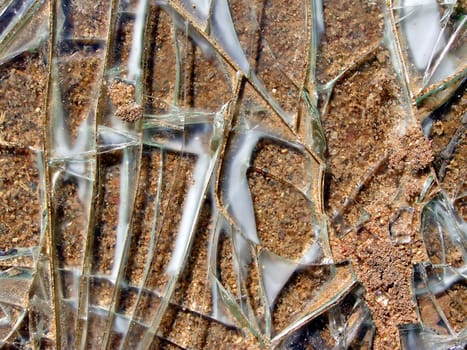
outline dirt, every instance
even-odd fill
[[[110,88],[109,96],[114,104],[117,108],[115,112],[115,116],[116,116],[124,121],[131,123],[141,119],[143,116],[143,108],[135,102],[135,92],[134,86],[126,84],[122,82],[114,81]]]
[[[190,110],[217,111],[234,97],[240,98],[232,120],[233,129],[227,136],[225,158],[236,149],[232,141],[244,127],[260,126],[276,134],[257,143],[247,175],[261,247],[296,262],[314,242],[315,196],[324,197],[332,255],[335,262],[350,261],[365,291],[363,295],[376,327],[373,349],[399,349],[399,325],[418,322],[411,283],[412,265],[428,260],[419,229],[421,211],[426,200],[418,200],[427,176],[437,173],[440,186],[452,199],[465,192],[467,140],[464,135],[466,102],[464,90],[434,122],[428,139],[422,133],[422,121],[433,109],[426,100],[415,111],[418,121],[409,114],[402,87],[392,66],[389,52],[380,44],[383,37],[382,7],[375,2],[329,1],[323,9],[327,30],[318,49],[316,78],[323,85],[342,72],[332,91],[318,88],[318,108],[327,144],[324,160],[326,175],[324,189],[302,190],[311,184],[309,168],[317,165],[308,151],[281,140],[296,138],[262,98],[260,88],[244,83],[238,97],[232,87],[232,68],[218,57],[209,57],[179,30],[174,34],[169,14],[154,8],[148,32],[155,38],[150,47],[156,54],[145,56],[143,106],[136,103],[135,87],[123,79],[110,79],[103,88],[104,111],[110,111],[136,131],[144,112],[151,114],[167,112],[173,103]],[[115,303],[116,312],[147,324],[153,320],[170,277],[166,273],[192,178],[196,156],[143,146],[136,182],[138,186],[131,225],[128,260],[122,272],[125,283],[117,286],[101,277],[112,273],[121,193],[120,179],[122,150],[116,150],[93,157],[88,166],[95,166],[98,185],[92,212],[96,213],[93,242],[88,242],[87,208],[79,201],[79,182],[62,170],[60,163],[49,166],[55,172],[53,198],[54,235],[59,269],[82,269],[86,244],[92,244],[89,304],[106,308]],[[5,254],[15,248],[39,246],[41,215],[40,177],[37,162],[48,126],[44,124],[48,64],[43,55],[26,53],[0,68],[0,253]],[[299,119],[300,91],[306,85],[309,48],[306,12],[299,1],[285,6],[235,0],[230,2],[238,35],[254,71],[285,112]],[[151,348],[157,349],[212,348],[259,349],[257,338],[216,321],[212,314],[212,287],[207,264],[209,239],[213,225],[211,214],[214,206],[225,201],[222,187],[216,198],[205,197],[187,264],[180,276]],[[96,108],[104,51],[99,45],[81,47],[79,43],[57,61],[61,102],[70,116],[67,120],[72,140],[77,136],[81,122]],[[295,273],[272,307],[272,323],[276,334],[299,316],[309,300],[331,297],[320,293],[332,277],[328,266],[308,266]],[[245,281],[238,282],[234,266],[235,249],[231,231],[222,229],[217,260],[218,279],[240,303],[248,300],[260,330],[264,330],[265,303],[260,293],[260,265],[251,261]],[[107,39],[108,2],[71,1],[70,34],[77,40]],[[120,26],[109,66],[118,68],[124,78],[134,21],[130,10],[118,18]],[[457,332],[464,328],[460,306],[465,303],[465,287],[458,286],[438,299]],[[103,341],[104,318],[91,314],[87,344],[90,348]],[[328,314],[324,313],[312,322],[321,335],[322,343],[308,346],[314,348],[334,346],[334,339],[326,327]],[[132,324],[127,348],[133,348],[144,333],[139,323]],[[110,330],[110,348],[122,345],[121,334]],[[467,217],[465,199],[454,202],[461,216]],[[74,324],[77,310],[72,310],[63,320]],[[167,137],[167,132],[158,130],[153,137]],[[64,297],[75,294],[64,286]],[[427,308],[423,314],[429,319],[433,311]],[[427,198],[435,196],[437,188],[428,192]],[[453,138],[458,141],[455,147],[448,147]],[[222,167],[220,187],[225,180]],[[176,51],[181,71],[177,72]],[[3,263],[2,270],[13,266]],[[154,255],[148,258],[152,246]]]
[[[388,66],[388,54],[383,51],[359,68],[349,74],[349,78],[337,82],[327,112],[322,119],[328,142],[328,211],[334,223],[331,245],[335,258],[354,261],[357,275],[367,289],[365,298],[371,310],[376,327],[376,333],[374,345],[376,349],[393,348],[396,344],[399,324],[416,322],[415,306],[412,299],[410,280],[412,264],[427,260],[418,230],[418,213],[421,207],[413,202],[425,179],[421,175],[433,159],[430,141],[424,138],[419,127],[412,127],[402,136],[398,136],[398,130],[405,116],[400,108],[398,85]],[[415,213],[405,227],[405,235],[409,237],[409,244],[393,244],[390,239],[389,227],[397,213],[404,207],[412,207]]]
[[[41,127],[42,123],[41,113],[44,95],[46,66],[38,55],[24,55],[13,64],[7,64],[0,68],[0,133],[0,175],[1,187],[0,198],[0,223],[2,239],[0,241],[0,251],[7,251],[16,247],[31,247],[37,245],[39,241],[40,223],[40,184],[39,173],[36,162],[42,141],[37,132]]]

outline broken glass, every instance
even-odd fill
[[[435,84],[447,84],[459,79],[459,73],[465,75],[465,42],[466,38],[464,9],[461,1],[412,0],[405,0],[403,1],[393,1],[392,7],[395,23],[398,33],[397,44],[400,48],[401,53],[405,58],[405,70],[415,95],[426,94],[429,86]]]
[[[450,265],[453,267],[458,267],[465,266],[467,258],[466,246],[467,234],[467,224],[454,207],[453,202],[445,194],[441,193],[424,206],[421,216],[421,230],[427,251],[428,257],[433,264]]]
[[[417,347],[427,349],[460,349],[464,347],[466,339],[465,328],[465,310],[464,306],[465,292],[465,268],[456,269],[449,266],[437,266],[427,263],[414,266],[413,279],[414,293],[417,304],[417,313],[421,325],[406,325],[401,328],[401,339],[403,348],[410,349]]]
[[[211,349],[227,343],[231,348],[325,349],[414,348],[461,348],[466,345],[465,310],[465,167],[465,3],[433,0],[345,2],[337,0],[279,3],[239,0],[38,1],[0,0],[0,205],[0,346],[16,348]],[[408,274],[413,263],[412,290]],[[413,298],[415,305],[399,302]]]

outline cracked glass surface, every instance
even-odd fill
[[[66,349],[258,349],[463,349],[467,343],[465,319],[466,281],[466,117],[465,113],[466,5],[464,1],[409,0],[399,1],[291,1],[283,4],[257,0],[81,0],[0,0],[0,346],[5,348]]]

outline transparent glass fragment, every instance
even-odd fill
[[[9,0],[0,5],[0,64],[4,64],[15,57],[26,51],[36,50],[47,41],[49,29],[48,5],[48,1],[42,0],[29,0],[25,1],[19,0]]]
[[[218,349],[342,349],[399,348],[460,349],[467,343],[465,318],[466,232],[464,183],[462,179],[465,132],[465,2],[458,1],[411,0],[382,2],[222,0],[0,0],[0,347],[44,349]],[[411,292],[407,277],[415,260]],[[441,151],[435,143],[450,136]],[[415,322],[400,326],[397,338],[397,321]]]
[[[414,267],[413,280],[414,292],[417,303],[417,310],[421,326],[411,325],[407,325],[400,328],[402,344],[404,348],[410,349],[416,344],[428,349],[453,349],[462,348],[466,345],[465,320],[462,303],[465,297],[465,268],[457,269],[443,266],[437,267],[430,264],[419,264]]]
[[[374,326],[371,320],[369,310],[364,304],[361,299],[362,290],[360,286],[356,286],[341,302],[300,329],[294,332],[285,340],[281,344],[281,348],[286,349],[294,349],[306,346],[323,349],[344,348],[370,348],[374,332]]]
[[[410,207],[400,207],[397,212],[391,219],[389,223],[389,232],[391,240],[394,244],[399,244],[410,243],[411,239],[410,233],[411,227],[410,227],[413,222],[414,209]]]
[[[403,54],[407,60],[407,68],[414,94],[418,95],[429,85],[440,83],[453,78],[456,74],[465,71],[465,43],[466,39],[464,5],[459,1],[449,1],[439,2],[435,0],[407,0],[403,1],[394,1],[392,5],[400,35],[399,39]]]
[[[466,251],[467,228],[466,223],[459,215],[455,209],[451,200],[442,192],[424,206],[421,216],[421,231],[430,261],[434,264],[449,264],[453,267],[458,267],[465,266],[467,258]]]

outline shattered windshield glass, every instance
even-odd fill
[[[453,0],[347,1],[185,0],[0,0],[0,347],[7,349],[112,349],[463,349],[467,346],[466,303],[467,176],[466,105],[466,2]]]

